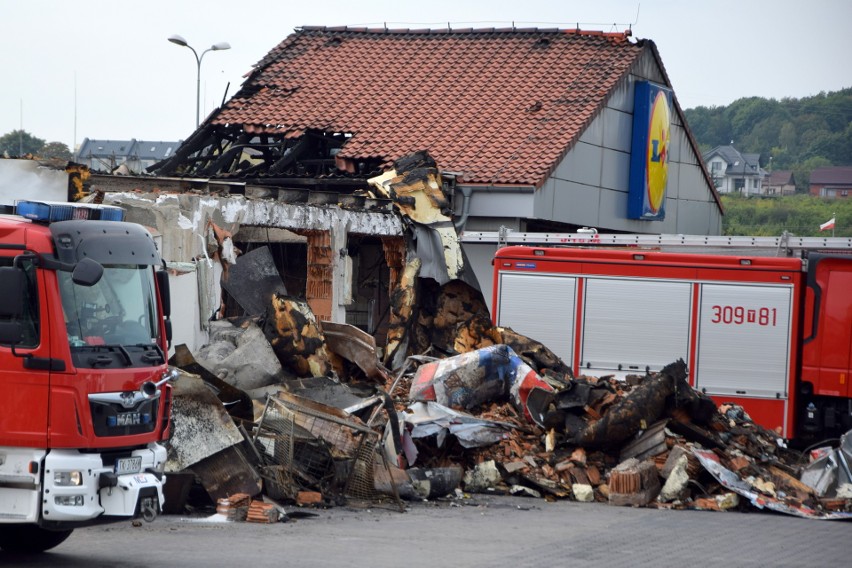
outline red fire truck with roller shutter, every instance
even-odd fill
[[[57,546],[77,527],[140,516],[151,521],[162,508],[166,452],[160,442],[168,438],[172,373],[166,364],[170,331],[167,275],[151,235],[140,225],[124,222],[122,208],[91,204],[18,201],[13,214],[0,214],[0,483],[0,548],[9,551],[38,552]]]
[[[493,321],[543,342],[577,372],[593,376],[652,372],[681,357],[688,363],[690,384],[718,401],[740,404],[758,424],[777,430],[784,438],[806,441],[836,435],[852,428],[852,250],[852,238],[714,237],[672,235],[463,233],[462,242],[500,243],[493,264]]]

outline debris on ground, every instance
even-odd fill
[[[243,479],[240,490],[224,495],[217,484],[206,480],[204,489],[219,502],[264,496],[294,507],[327,507],[351,501],[388,502],[402,509],[404,500],[436,499],[461,492],[502,494],[673,509],[741,510],[759,508],[802,517],[826,519],[851,518],[848,434],[839,447],[813,450],[810,464],[774,433],[755,424],[739,406],[716,404],[686,384],[686,366],[678,360],[657,373],[619,378],[557,375],[541,368],[536,371],[506,344],[448,357],[414,356],[396,373],[389,372],[376,357],[375,366],[363,363],[364,345],[340,350],[367,369],[343,383],[331,368],[320,377],[287,378],[301,362],[288,353],[291,366],[278,382],[255,394],[253,419],[232,415],[225,442],[214,436],[186,436],[187,428],[202,415],[220,426],[229,406],[216,395],[216,387],[185,371],[177,383],[173,412],[174,432],[169,448],[180,457],[186,444],[202,458],[229,449],[227,468],[214,469],[219,477]],[[212,468],[194,457],[174,462],[204,480]],[[233,464],[248,464],[262,482],[247,489],[245,470]],[[255,511],[254,522],[275,517],[268,507]],[[336,340],[358,334],[335,326]],[[330,349],[326,342],[329,360],[341,355]],[[315,354],[316,345],[305,347]]]

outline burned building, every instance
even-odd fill
[[[619,33],[548,29],[452,29],[406,30],[304,27],[295,31],[258,62],[235,95],[206,118],[198,129],[167,159],[148,168],[156,178],[96,176],[94,185],[111,193],[134,189],[155,193],[110,198],[132,209],[129,218],[160,229],[164,240],[179,243],[173,261],[202,259],[209,222],[232,234],[235,248],[244,253],[266,245],[279,272],[289,274],[288,291],[305,296],[320,319],[353,323],[380,337],[390,309],[386,299],[398,280],[411,247],[402,237],[415,224],[400,220],[395,209],[402,205],[434,225],[459,231],[469,276],[488,294],[494,245],[465,239],[465,235],[505,227],[517,231],[571,231],[587,226],[603,231],[714,234],[720,231],[722,211],[718,197],[685,121],[654,42]],[[429,192],[427,210],[405,195],[401,201],[379,191],[396,161],[419,151],[427,151],[439,173],[439,190]],[[431,244],[433,254],[446,244],[449,230]],[[180,214],[154,211],[162,205],[178,208]],[[201,322],[220,307],[204,306]],[[175,226],[190,231],[179,237],[169,236]],[[418,247],[430,240],[421,233],[415,241]]]

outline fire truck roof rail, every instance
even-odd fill
[[[670,234],[609,234],[582,232],[576,233],[542,233],[516,232],[504,229],[499,231],[485,232],[464,231],[459,238],[462,243],[496,244],[501,247],[512,245],[541,246],[601,246],[686,247],[750,248],[785,250],[852,250],[852,238],[844,237],[798,237],[788,233],[778,236],[717,236]]]

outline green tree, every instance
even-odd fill
[[[779,135],[779,139],[780,147],[786,151],[790,148],[795,147],[797,140],[797,131],[795,125],[791,122],[786,122],[781,128]]]
[[[831,162],[825,158],[817,156],[807,159],[793,167],[793,173],[795,178],[797,191],[803,192],[807,192],[809,188],[810,173],[815,169],[821,167],[832,166]]]
[[[38,154],[45,145],[45,141],[23,130],[14,130],[0,137],[0,154],[7,154],[10,156],[22,156],[28,154]]]
[[[43,147],[39,153],[40,157],[67,160],[71,160],[73,156],[67,145],[61,142],[49,142]]]
[[[751,134],[760,122],[768,119],[774,112],[778,104],[777,101],[765,99],[757,97],[749,97],[751,98],[740,99],[731,104],[728,108],[730,116],[730,122],[733,128],[734,139],[739,140]],[[759,152],[759,149],[751,148],[745,148],[745,151],[752,152]]]
[[[773,169],[803,170],[806,159],[821,157],[827,159],[833,166],[852,166],[852,87],[838,91],[800,99],[784,98],[780,100],[751,97],[739,99],[727,106],[685,109],[684,113],[691,131],[702,149],[728,144],[732,139],[737,149],[744,153],[756,153],[761,155],[761,164],[766,165],[769,157],[773,157]]]

